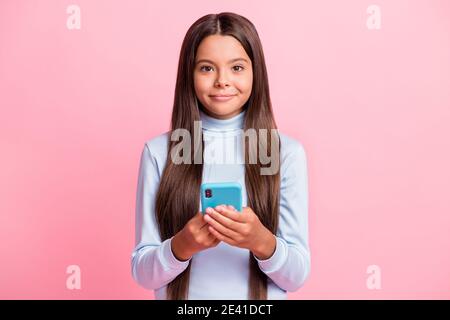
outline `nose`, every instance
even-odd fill
[[[224,73],[220,73],[218,77],[215,82],[215,86],[220,88],[221,87],[226,87],[230,85],[228,80],[224,75]]]

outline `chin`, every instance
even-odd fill
[[[238,112],[239,109],[240,111],[240,108],[227,108],[221,107],[223,108],[217,108],[213,107],[211,108],[207,108],[208,111],[213,114],[219,116],[227,116],[234,113]]]

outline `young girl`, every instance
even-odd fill
[[[225,12],[207,15],[196,21],[188,30],[181,47],[171,124],[171,130],[146,142],[140,160],[136,205],[136,245],[132,254],[132,275],[136,282],[145,288],[155,290],[155,299],[286,299],[288,291],[295,291],[303,285],[310,272],[310,253],[308,241],[308,200],[306,155],[301,143],[277,131],[272,111],[265,62],[261,43],[254,25],[247,19],[237,14]],[[204,215],[200,212],[200,185],[206,182],[240,182],[242,186],[243,210],[239,212],[226,205],[207,209]],[[271,157],[275,156],[281,167],[272,174],[261,174],[261,169],[267,166],[267,161],[249,162],[249,151],[256,152],[242,136],[247,129],[269,132],[271,138],[276,137],[279,147],[273,153],[273,139],[258,139],[258,150],[268,150]],[[174,163],[173,158],[178,142],[171,134],[178,129],[184,129],[194,137],[194,121],[201,121],[201,148],[192,147],[190,163]],[[222,152],[244,160],[225,163],[194,161],[199,152],[202,160]],[[225,149],[234,141],[243,141],[241,147]]]

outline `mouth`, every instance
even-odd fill
[[[220,101],[220,102],[232,100],[231,99],[237,95],[235,94],[233,95],[210,95],[210,98],[215,101]]]

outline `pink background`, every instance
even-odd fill
[[[450,6],[448,1],[242,1],[102,1],[35,1],[1,0],[0,5],[0,198],[0,299],[152,299],[154,293],[141,288],[131,278],[130,255],[134,245],[134,214],[139,158],[145,141],[167,130],[172,106],[178,56],[182,40],[189,26],[204,14],[231,11],[247,16],[256,26],[264,48],[275,115],[280,131],[299,139],[306,148],[309,165],[311,273],[306,285],[295,293],[289,293],[289,299],[448,299],[450,295],[450,53]],[[66,289],[66,267],[73,264],[81,267],[81,290]],[[75,3],[81,7],[81,30],[68,30],[66,7]],[[372,4],[380,5],[381,30],[370,30],[366,27],[367,7]],[[371,264],[381,267],[381,290],[371,290],[366,287],[367,269]]]

